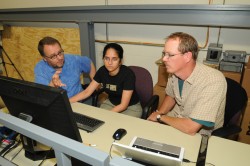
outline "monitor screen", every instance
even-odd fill
[[[82,142],[80,134],[75,121],[73,118],[73,114],[71,106],[65,90],[51,87],[31,82],[16,79],[2,76],[0,76],[0,95],[2,98],[11,115],[19,117],[21,113],[32,117],[31,123],[62,135],[77,141]]]

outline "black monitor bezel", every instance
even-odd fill
[[[20,113],[24,113],[28,115],[32,116],[33,119],[31,123],[62,135],[77,141],[82,142],[82,139],[79,130],[73,117],[73,113],[67,94],[65,90],[27,81],[17,79],[4,76],[0,76],[0,95],[8,110],[11,115],[18,117]],[[41,109],[43,108],[48,109],[42,113],[49,115],[50,120],[44,120],[50,124],[45,124],[40,121],[37,121],[38,117],[35,116],[42,116],[43,118],[46,116],[41,114]],[[26,105],[28,109],[19,108],[19,104],[22,105]],[[36,106],[40,108],[36,110],[32,110],[29,108],[33,107],[35,108]],[[58,107],[62,109],[54,109],[58,106]],[[40,113],[34,112],[38,110]],[[53,112],[53,109],[57,111]]]

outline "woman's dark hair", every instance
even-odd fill
[[[48,37],[45,37],[39,41],[38,46],[38,50],[42,57],[43,56],[45,55],[44,52],[44,45],[51,45],[58,44],[61,48],[61,46],[60,42],[56,39],[52,37],[46,36]]]
[[[114,43],[110,43],[108,44],[104,47],[103,54],[103,59],[105,57],[107,50],[111,48],[115,50],[117,53],[119,58],[122,59],[123,59],[123,48],[118,44]]]

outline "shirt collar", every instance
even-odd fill
[[[201,65],[199,62],[196,62],[193,72],[191,74],[186,80],[188,83],[193,84],[196,78],[196,76],[200,69]]]

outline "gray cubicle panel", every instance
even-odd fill
[[[88,146],[86,146],[81,143],[63,136],[59,134],[52,132],[48,130],[27,122],[8,114],[4,113],[0,111],[0,124],[1,124],[17,132],[35,140],[41,143],[53,148],[54,149],[57,160],[57,164],[61,166],[70,166],[71,164],[70,158],[67,156],[73,156],[73,157],[90,164],[93,165],[105,166],[109,165],[109,154]]]

